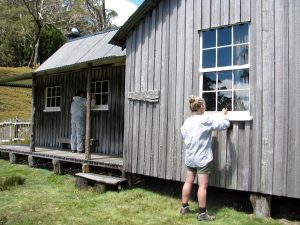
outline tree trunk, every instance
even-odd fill
[[[42,27],[40,26],[36,26],[39,28],[37,28],[38,30],[35,38],[34,39],[32,46],[32,51],[29,63],[28,64],[29,67],[33,67],[38,64],[39,47],[41,34]]]

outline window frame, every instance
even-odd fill
[[[109,105],[110,89],[110,82],[107,78],[107,80],[100,80],[92,81],[91,84],[91,90],[94,83],[95,86],[96,84],[97,83],[102,83],[107,82],[108,84],[108,88],[107,92],[101,92],[97,93],[96,90],[96,89],[94,86],[94,92],[91,92],[92,96],[95,96],[97,94],[107,94],[107,104],[104,104],[96,105],[96,99],[92,99],[92,101],[93,101],[91,110],[94,111],[108,111],[109,109]]]
[[[47,112],[57,112],[61,111],[61,96],[62,98],[61,94],[62,86],[56,85],[58,86],[50,86],[45,88],[45,97],[44,101],[45,99],[44,110],[42,111]],[[58,97],[60,98],[60,102],[59,106],[51,107],[47,106],[47,101],[48,103],[47,99],[50,98],[56,98]],[[48,93],[49,89],[54,89],[55,87],[55,89],[60,88],[60,95],[58,96],[59,95],[51,96],[49,98]]]
[[[200,51],[199,60],[199,66],[198,70],[200,75],[199,80],[199,96],[203,98],[203,93],[209,93],[209,91],[203,91],[203,73],[213,72],[217,73],[225,71],[231,71],[233,72],[238,70],[249,69],[249,86],[248,90],[249,96],[249,109],[246,111],[228,111],[228,116],[230,120],[235,121],[247,121],[253,119],[250,113],[251,107],[250,82],[251,76],[250,63],[251,65],[250,58],[250,53],[251,49],[250,48],[251,38],[250,33],[251,25],[250,21],[237,24],[229,24],[231,25],[217,27],[203,30],[199,30],[199,36],[200,46],[199,53]],[[233,65],[233,52],[234,46],[240,46],[242,45],[248,45],[248,63],[241,65]],[[243,24],[248,24],[248,42],[244,43],[234,44],[233,41],[233,27]],[[231,66],[218,67],[218,58],[217,49],[225,47],[231,47]],[[215,60],[215,67],[211,68],[202,68],[203,58],[203,50],[208,50],[211,49],[216,49]],[[231,41],[230,45],[218,46],[218,34],[217,30],[223,28],[227,27],[231,27]],[[216,30],[216,42],[215,46],[203,49],[203,32],[210,30]],[[216,115],[220,115],[220,111],[211,111],[206,111],[207,114],[215,116]],[[240,89],[234,89],[233,78],[232,79],[232,87],[231,92],[233,92]],[[217,93],[224,90],[218,90],[216,86],[216,90],[211,92],[218,94]],[[232,108],[234,105],[234,98],[232,98]],[[216,101],[216,110],[217,110],[217,99]]]

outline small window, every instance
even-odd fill
[[[60,111],[61,101],[61,87],[59,86],[55,86],[53,87],[47,87],[45,90],[45,110],[43,111]]]
[[[94,101],[93,108],[95,110],[108,110],[109,92],[109,81],[107,80],[103,80],[105,81],[100,81],[92,82],[91,85],[91,93],[93,94],[93,98],[92,100]]]
[[[207,111],[220,111],[225,107],[234,112],[248,112],[248,116],[250,103],[249,94],[250,89],[249,84],[249,23],[245,23],[204,31],[201,32],[201,49],[200,70],[201,74],[200,85],[200,95],[206,100]]]

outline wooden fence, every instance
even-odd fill
[[[30,126],[31,122],[14,120],[10,120],[8,121],[0,122],[0,144],[1,142],[5,142],[22,141],[29,140],[30,130]]]

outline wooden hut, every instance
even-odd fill
[[[179,130],[188,113],[188,97],[193,94],[203,96],[207,102],[207,113],[213,114],[219,111],[225,106],[230,109],[231,126],[227,132],[214,133],[213,141],[214,161],[214,172],[210,181],[211,186],[264,194],[300,198],[300,100],[300,52],[300,20],[296,18],[300,8],[300,1],[296,0],[146,0],[118,31],[110,42],[126,49],[125,97],[123,161],[126,171],[171,180],[184,181],[184,148]]]
[[[124,94],[125,52],[119,47],[107,43],[118,30],[111,30],[98,33],[85,37],[73,39],[66,43],[35,71],[33,86],[34,92],[33,97],[34,106],[35,136],[33,145],[44,147],[60,147],[62,141],[70,137],[71,132],[70,117],[70,108],[73,97],[78,90],[86,90],[89,85],[90,93],[95,95],[95,107],[91,108],[89,115],[90,123],[90,129],[89,138],[94,140],[93,147],[93,152],[107,154],[122,155]]]

